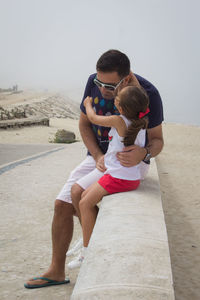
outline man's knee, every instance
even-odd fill
[[[75,185],[74,183],[71,189],[71,196],[73,204],[77,204],[81,198],[81,194],[83,193],[84,189],[79,185],[75,183]]]
[[[81,212],[85,207],[85,202],[82,198],[79,203],[79,208]]]
[[[86,190],[84,190],[81,195],[81,198],[85,197],[85,195],[86,195],[88,191]]]
[[[56,215],[65,216],[65,217],[69,216],[73,216],[75,213],[74,207],[73,207],[72,203],[65,202],[61,200],[57,199],[56,198],[54,209],[54,214]]]

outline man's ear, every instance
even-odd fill
[[[124,79],[127,79],[126,85],[129,85],[127,84],[140,87],[140,84],[138,80],[132,71],[130,71],[129,75]]]
[[[121,85],[120,84],[120,89],[118,90],[120,90],[125,87],[129,84],[130,84],[130,83],[132,79],[131,80],[131,75],[130,74],[126,76],[123,81]]]
[[[124,86],[126,86],[130,83],[132,82],[132,77],[131,73],[125,77],[123,82]]]

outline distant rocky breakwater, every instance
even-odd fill
[[[34,117],[39,118],[65,118],[78,119],[80,114],[79,105],[64,97],[60,95],[51,95],[53,96],[34,98],[26,100],[24,99],[24,103],[20,102],[13,104],[9,105],[4,105],[0,106],[0,121],[29,118],[33,119]]]

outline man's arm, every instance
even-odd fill
[[[123,152],[118,152],[117,157],[120,162],[123,166],[130,167],[136,165],[141,162],[144,158],[146,156],[147,152],[146,148],[142,148],[136,145],[132,145],[132,146],[125,147]],[[148,137],[148,146],[147,144],[148,149],[151,154],[152,158],[158,155],[161,151],[164,145],[163,135],[162,130],[162,125],[159,125],[155,127],[150,129],[147,129]]]
[[[148,142],[149,140],[147,147],[149,149],[149,153],[150,151],[152,157],[156,157],[162,150],[164,145],[164,142],[162,130],[162,125],[160,125],[150,129],[147,129],[148,137]]]
[[[104,154],[103,154],[96,141],[96,138],[93,131],[91,127],[91,124],[86,115],[82,112],[81,111],[79,122],[79,130],[84,143],[86,147],[89,151],[95,160],[96,162],[96,166],[100,171],[104,172],[105,170],[103,159]]]

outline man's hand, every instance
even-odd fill
[[[136,145],[130,145],[132,146],[125,147],[123,151],[117,153],[117,158],[120,162],[121,165],[127,167],[131,167],[136,165],[140,163],[144,158],[146,154],[147,153],[145,148],[142,148]]]
[[[120,164],[126,167],[129,167],[134,166],[141,162],[145,157],[147,153],[147,149],[140,147],[136,145],[130,145],[132,146],[125,147],[122,152],[118,152],[117,157],[117,158],[120,162]],[[148,141],[149,141],[148,145],[147,145],[152,157],[156,157],[161,151],[163,147],[164,144],[162,130],[162,124],[159,125],[153,128],[147,129],[148,137]]]
[[[104,163],[104,155],[103,155],[97,160],[96,161],[96,167],[99,171],[103,172],[107,171],[106,170]]]

